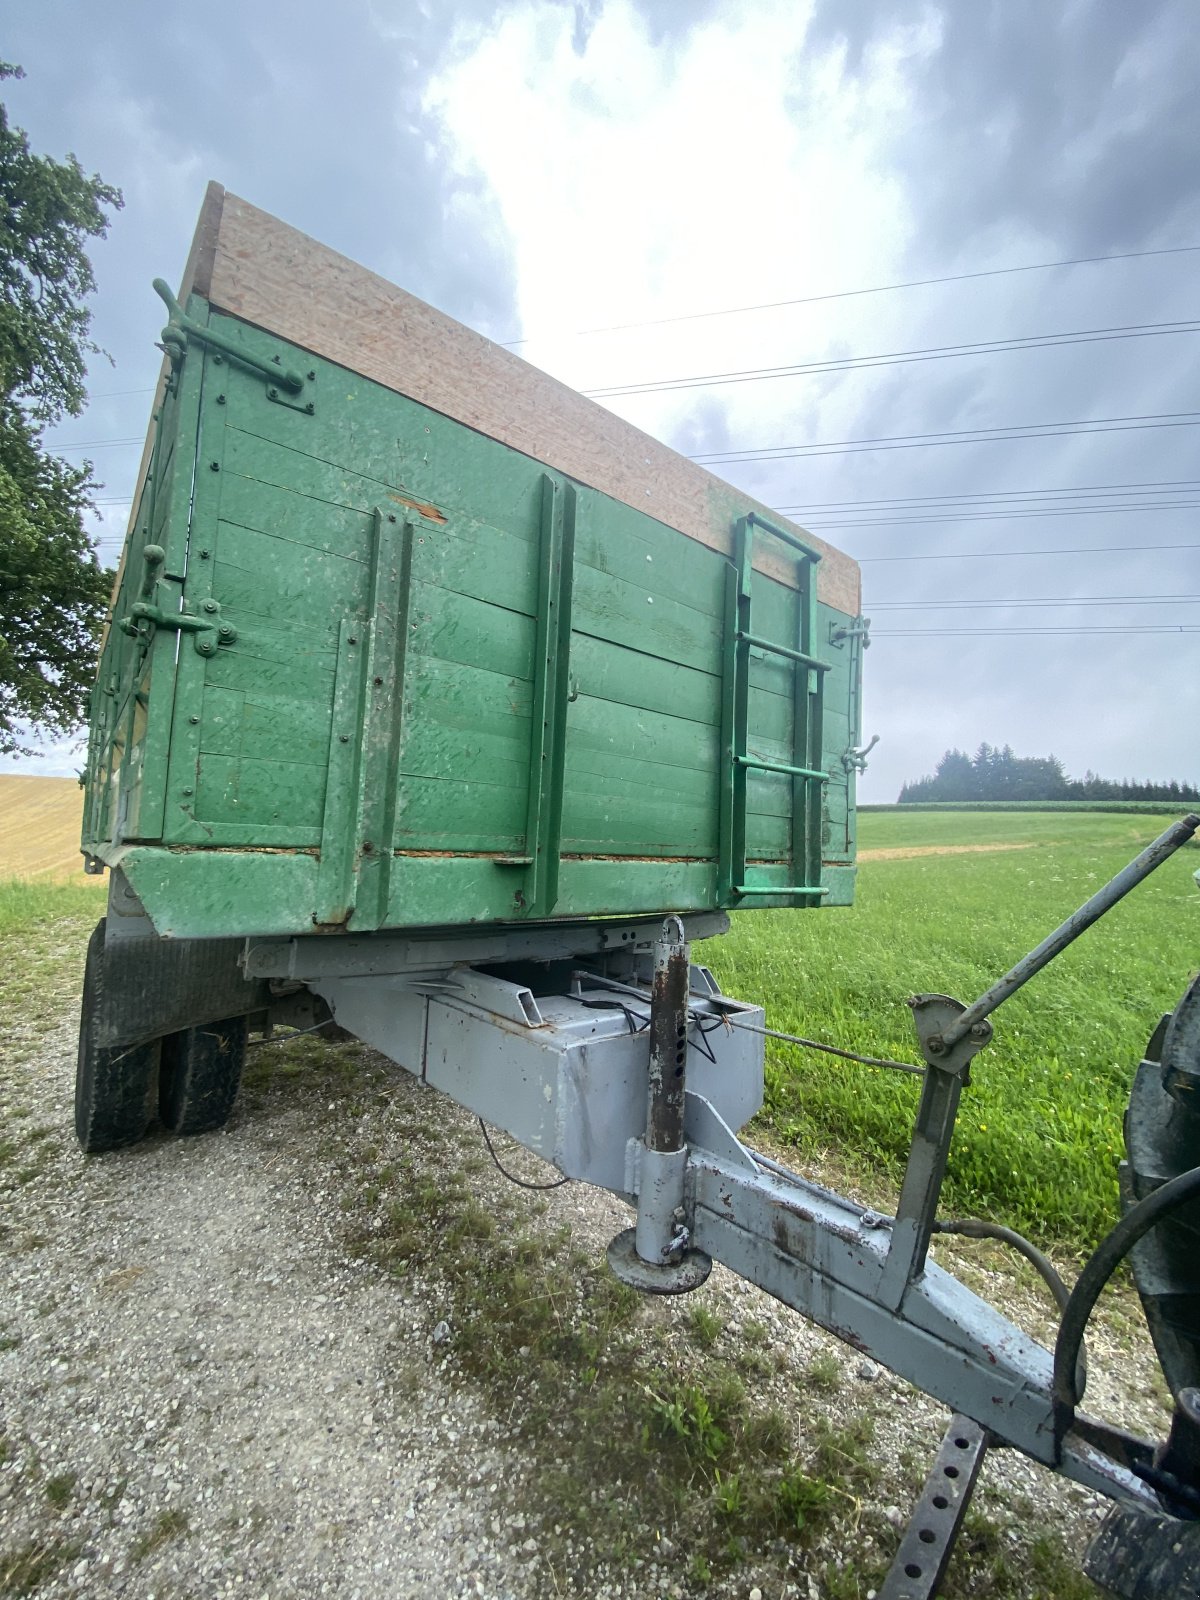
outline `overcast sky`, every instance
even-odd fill
[[[1194,0],[965,0],[937,5],[897,0],[692,0],[457,0],[452,6],[387,0],[211,0],[199,9],[128,0],[13,0],[2,50],[28,77],[3,86],[11,116],[44,154],[72,152],[126,195],[108,239],[96,248],[95,336],[115,362],[94,364],[92,405],[54,435],[71,459],[91,456],[105,485],[97,533],[108,561],[118,552],[159,358],[155,274],[178,280],[208,178],[280,216],[585,390],[924,351],[937,357],[615,396],[604,402],[684,453],[777,455],[714,468],[863,561],[866,612],[872,619],[864,733],[880,735],[859,798],[888,801],[951,745],[1010,744],[1021,754],[1058,754],[1070,773],[1200,780],[1200,397],[1197,331],[1108,332],[1200,321],[1200,49]],[[1089,431],[942,443],[912,436],[1088,424]],[[946,356],[945,347],[1103,331],[1086,341]],[[61,750],[9,770],[74,771],[80,757]],[[1126,258],[1033,270],[1006,270],[1100,255]]]

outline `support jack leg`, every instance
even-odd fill
[[[878,1600],[928,1600],[936,1594],[957,1540],[988,1445],[988,1433],[975,1422],[961,1415],[953,1416],[890,1571],[878,1592]]]

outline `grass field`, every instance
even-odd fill
[[[919,1062],[907,995],[940,991],[969,1002],[1164,829],[1164,819],[1116,814],[920,812],[867,815],[860,822],[862,861],[855,908],[822,913],[767,911],[736,916],[730,936],[704,946],[704,957],[729,993],[765,1002],[769,1025],[871,1054]],[[1194,845],[1179,852],[995,1015],[995,1041],[977,1058],[959,1115],[941,1214],[988,1215],[1077,1252],[1095,1242],[1114,1220],[1122,1117],[1133,1070],[1162,1011],[1172,1009],[1200,961],[1200,896],[1192,880],[1200,852]],[[762,1119],[776,1142],[795,1148],[797,1161],[836,1169],[881,1207],[894,1203],[919,1094],[919,1080],[769,1042],[767,1097]]]
[[[823,912],[763,911],[736,915],[731,934],[702,948],[727,992],[766,1004],[769,1025],[875,1055],[919,1061],[906,997],[920,991],[945,992],[969,1002],[1163,829],[1164,819],[1130,814],[892,812],[860,819],[861,863],[856,907]],[[1003,1219],[1045,1241],[1078,1252],[1095,1242],[1114,1220],[1121,1122],[1131,1076],[1160,1013],[1173,1007],[1200,961],[1200,896],[1190,876],[1200,863],[1200,848],[1181,851],[995,1015],[996,1039],[976,1061],[959,1116],[942,1211]],[[762,1133],[793,1150],[795,1162],[841,1178],[881,1208],[894,1204],[919,1092],[918,1080],[771,1042]],[[48,876],[0,886],[0,946],[6,958],[0,1001],[37,988],[36,934],[53,927],[56,951],[77,939],[79,955],[102,904],[95,879],[56,884]]]

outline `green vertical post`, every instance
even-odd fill
[[[576,489],[546,474],[543,479],[529,779],[524,882],[516,897],[515,909],[523,917],[549,916],[557,900],[561,853],[561,840],[576,511]]]

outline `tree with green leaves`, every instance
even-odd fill
[[[42,429],[85,408],[86,357],[98,350],[88,337],[91,315],[85,300],[96,288],[86,241],[106,235],[110,209],[122,206],[120,191],[85,172],[72,154],[61,162],[31,153],[25,132],[10,125],[6,108],[0,104],[0,754],[24,750],[29,728],[64,735],[79,725],[95,667],[96,645],[113,575],[101,569],[83,526],[95,487],[90,463],[74,468],[43,447]],[[20,68],[0,63],[0,80],[24,76]]]

